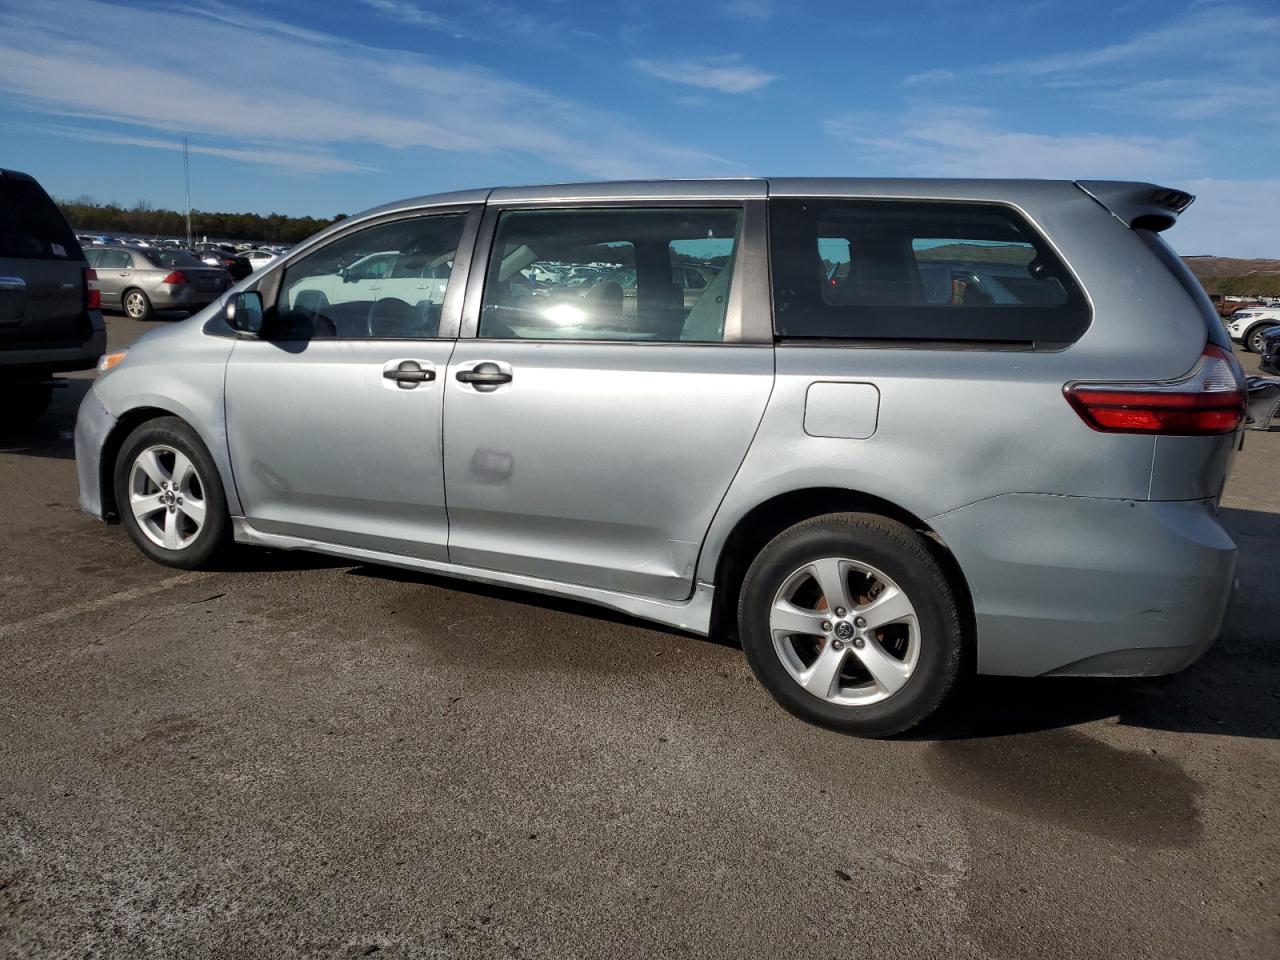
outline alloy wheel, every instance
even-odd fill
[[[188,456],[172,446],[154,445],[142,450],[134,460],[129,477],[129,505],[141,531],[155,545],[168,550],[180,550],[190,545],[199,535],[204,526],[207,510],[203,483],[198,472]]]
[[[917,613],[907,594],[879,568],[852,559],[832,557],[813,561],[792,572],[782,583],[770,607],[770,630],[775,652],[792,679],[812,695],[829,703],[846,706],[865,706],[887,700],[910,680],[919,659],[921,641]]]

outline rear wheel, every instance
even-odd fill
[[[744,580],[739,607],[739,628],[747,658],[760,681],[787,710],[809,721],[862,736],[888,736],[912,728],[934,713],[955,687],[960,676],[964,641],[960,615],[949,581],[922,537],[898,522],[868,514],[831,514],[796,524],[771,541],[754,560]]]
[[[148,297],[143,291],[135,288],[125,291],[122,296],[122,302],[125,312],[131,319],[140,320],[147,320],[151,318],[152,312],[152,307]]]
[[[51,402],[52,388],[49,384],[32,381],[19,381],[0,386],[0,423],[16,427],[27,426],[35,422],[45,413]]]
[[[225,546],[230,527],[224,492],[217,469],[200,439],[187,424],[176,418],[161,418],[141,424],[125,440],[115,466],[114,483],[118,513],[131,537],[146,555],[161,564],[187,569],[203,566]]]

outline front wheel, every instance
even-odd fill
[[[1260,324],[1248,332],[1245,339],[1246,348],[1250,351],[1256,354],[1261,354],[1265,348],[1264,335],[1269,328],[1267,324]]]
[[[225,546],[230,526],[225,496],[217,469],[203,443],[188,424],[176,418],[168,417],[149,421],[136,428],[125,440],[115,466],[114,485],[118,512],[127,531],[143,553],[158,563],[191,570],[205,565]]]
[[[828,514],[797,524],[777,536],[757,556],[744,579],[739,606],[739,631],[747,658],[758,678],[782,706],[803,719],[861,736],[882,737],[904,732],[933,714],[957,685],[964,656],[964,630],[951,584],[921,536],[899,523],[873,514]]]

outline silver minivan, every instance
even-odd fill
[[[698,634],[736,635],[759,679],[786,709],[819,723],[867,736],[899,733],[934,713],[964,674],[1147,676],[1181,670],[1213,643],[1230,592],[1236,549],[1215,515],[1244,412],[1244,377],[1206,295],[1159,236],[1193,199],[1186,193],[1139,182],[749,179],[506,188],[424,197],[377,208],[329,227],[185,322],[148,333],[125,354],[113,354],[81,407],[75,435],[82,507],[93,516],[120,523],[155,561],[187,569],[208,563],[228,542],[308,550],[581,599]],[[705,282],[691,297],[688,270]]]

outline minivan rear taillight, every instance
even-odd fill
[[[101,295],[95,270],[85,265],[82,269],[82,274],[85,308],[91,310],[101,310]]]
[[[188,283],[187,275],[182,270],[176,270],[171,272],[162,279],[160,283],[175,285],[179,285]]]
[[[1120,383],[1071,383],[1064,388],[1065,397],[1085,422],[1094,429],[1102,432],[1179,435],[1218,435],[1233,433],[1244,420],[1247,395],[1242,371],[1232,353],[1209,343],[1191,373],[1175,381]]]

